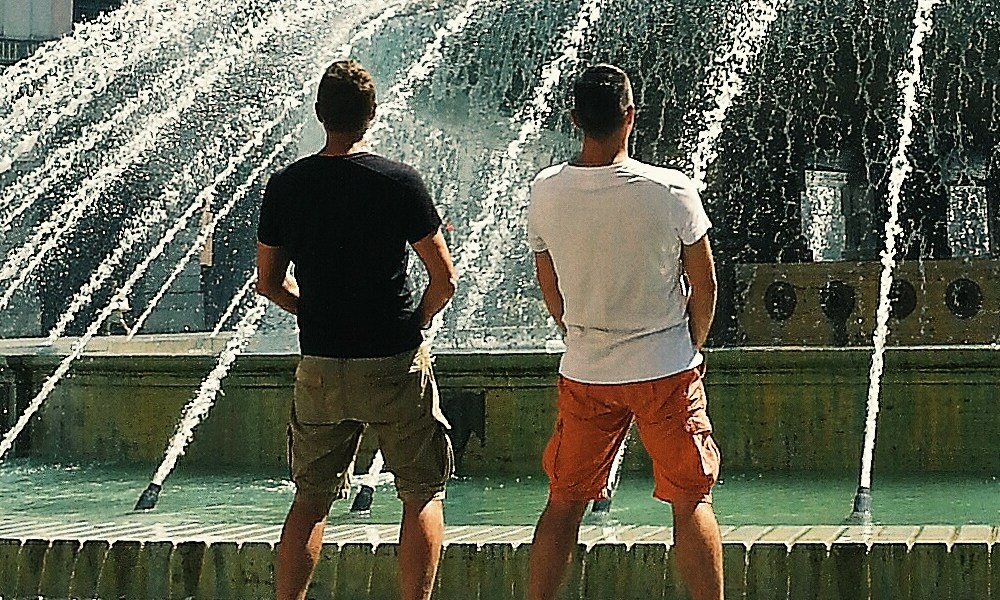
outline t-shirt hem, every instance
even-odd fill
[[[673,370],[668,369],[661,374],[649,376],[627,377],[621,379],[607,380],[602,378],[596,379],[591,379],[584,377],[580,377],[565,373],[562,369],[559,369],[559,375],[574,382],[595,385],[616,385],[647,382],[665,378],[685,372],[697,367],[704,362],[704,356],[699,351],[692,360],[686,367]]]

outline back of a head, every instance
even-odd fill
[[[632,104],[632,88],[627,74],[619,68],[609,64],[599,64],[587,68],[576,81],[574,85],[574,109],[578,124],[587,136],[600,139],[608,137],[619,129],[625,122],[627,110]]]
[[[316,105],[317,115],[327,130],[340,133],[358,133],[366,130],[372,115],[375,104],[375,87],[373,78],[361,64],[353,60],[342,60],[333,63],[325,71],[319,86]]]

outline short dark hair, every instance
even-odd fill
[[[626,73],[618,67],[608,64],[598,64],[585,69],[574,85],[574,108],[578,124],[585,134],[598,139],[608,137],[620,128],[625,122],[627,110],[632,104],[632,91],[630,82]]]
[[[354,133],[364,131],[367,127],[375,105],[375,85],[371,74],[356,60],[340,60],[332,64],[326,69],[319,85],[316,108],[318,117],[327,130],[342,133]]]

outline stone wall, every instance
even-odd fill
[[[710,413],[723,454],[725,471],[813,471],[854,474],[859,466],[870,355],[865,349],[750,349],[717,350],[708,353]],[[94,354],[78,361],[70,375],[55,388],[16,449],[19,454],[54,460],[114,460],[158,464],[183,407],[215,363],[213,355],[158,355],[136,356]],[[994,474],[1000,470],[1000,453],[996,452],[993,432],[1000,430],[1000,412],[995,390],[1000,377],[1000,361],[994,348],[895,348],[888,353],[874,466],[877,472],[953,472]],[[443,397],[460,443],[468,439],[462,467],[465,474],[538,473],[540,456],[553,424],[557,354],[514,353],[510,354],[441,354],[435,364]],[[285,425],[295,362],[294,356],[248,355],[239,358],[208,418],[199,427],[182,461],[214,469],[285,470]],[[7,355],[7,389],[16,389],[20,411],[59,361],[55,355]],[[648,461],[636,437],[624,464],[627,470],[647,469]]]
[[[752,600],[851,600],[905,598],[909,600],[989,600],[1000,590],[1000,548],[995,527],[976,525],[957,527],[784,527],[750,526],[723,529],[725,597]],[[99,527],[73,534],[47,535],[45,526],[0,521],[0,598],[209,598],[217,600],[272,597],[276,528],[265,535],[205,535],[186,527],[188,539],[171,539],[171,531],[102,533]],[[671,529],[662,527],[584,527],[560,600],[670,600],[688,598],[676,570]],[[531,527],[449,527],[434,597],[439,600],[513,600],[525,598]],[[395,600],[398,596],[396,526],[351,525],[331,528],[310,591],[310,597],[361,600]]]

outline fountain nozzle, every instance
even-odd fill
[[[859,487],[853,502],[853,510],[847,522],[851,524],[866,525],[872,523],[871,506],[871,491],[869,487],[859,486]]]
[[[150,483],[148,487],[142,492],[134,508],[135,511],[146,510],[150,510],[154,508],[158,500],[159,492],[163,489],[161,485],[154,483]]]
[[[373,498],[375,490],[371,486],[362,484],[354,500],[350,509],[350,512],[355,513],[365,513],[370,512],[373,501]]]

